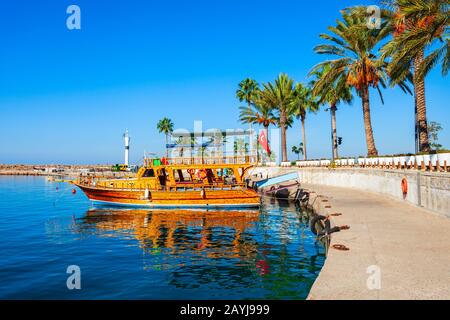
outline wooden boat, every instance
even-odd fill
[[[170,159],[162,161],[158,159],[145,159],[144,164],[136,174],[136,178],[128,179],[99,179],[91,177],[81,177],[73,183],[84,192],[90,200],[98,204],[160,208],[180,207],[185,208],[239,208],[260,207],[260,197],[256,191],[247,187],[243,180],[247,170],[253,166],[249,162],[239,163],[228,161],[220,163],[208,162],[196,163],[192,161],[179,163]]]

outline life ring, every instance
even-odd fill
[[[402,192],[404,197],[406,197],[406,196],[408,192],[408,183],[406,178],[403,178],[401,182],[401,186]]]

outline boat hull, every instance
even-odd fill
[[[255,191],[250,189],[244,190],[206,190],[203,192],[197,190],[193,191],[149,191],[149,198],[145,198],[145,191],[135,190],[113,190],[77,185],[86,195],[91,201],[99,205],[116,206],[156,208],[255,208],[260,206],[260,197]]]
[[[274,186],[268,187],[262,189],[261,192],[266,195],[272,196],[279,199],[295,199],[300,186],[300,183],[297,181],[287,181],[289,182],[282,183]]]
[[[255,183],[259,192],[263,194],[272,196],[281,199],[296,199],[300,185],[300,180],[297,172],[293,172],[259,181]]]

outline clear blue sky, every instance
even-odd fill
[[[87,0],[31,1],[16,0],[2,3],[0,10],[0,132],[1,136],[0,163],[122,163],[123,151],[122,134],[127,127],[132,137],[131,163],[140,159],[144,150],[163,153],[164,137],[156,131],[156,122],[164,116],[173,119],[176,128],[192,129],[194,120],[203,120],[204,128],[232,128],[245,127],[237,122],[239,102],[234,98],[238,81],[251,76],[261,82],[273,80],[280,72],[286,72],[297,81],[303,81],[311,67],[323,58],[313,53],[312,48],[321,41],[317,36],[339,17],[339,9],[352,5],[374,3],[361,0],[273,1],[234,0],[220,1],[174,1],[132,0],[122,1]],[[385,106],[372,91],[372,117],[377,147],[380,153],[412,152],[414,148],[413,119],[413,98],[396,89],[390,89],[385,92]],[[338,135],[344,137],[340,155],[361,155],[366,153],[361,106],[358,98],[351,106],[342,106],[337,113]],[[450,147],[449,85],[436,69],[426,81],[429,120],[439,121],[444,127],[440,140],[445,147]],[[330,157],[330,121],[328,113],[322,111],[315,115],[308,115],[307,124],[309,157]],[[81,7],[82,30],[69,31],[66,27],[66,7],[75,3]],[[288,148],[299,142],[300,128],[298,122],[288,132]]]

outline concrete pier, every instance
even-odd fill
[[[323,214],[342,213],[340,216],[332,217],[332,224],[337,225],[349,225],[350,229],[332,234],[330,247],[325,264],[310,292],[308,299],[450,299],[450,219],[410,204],[372,193],[351,189],[319,185],[303,184],[304,188],[312,191],[310,202],[314,209]],[[345,246],[350,250],[344,251],[331,248],[337,243]]]

